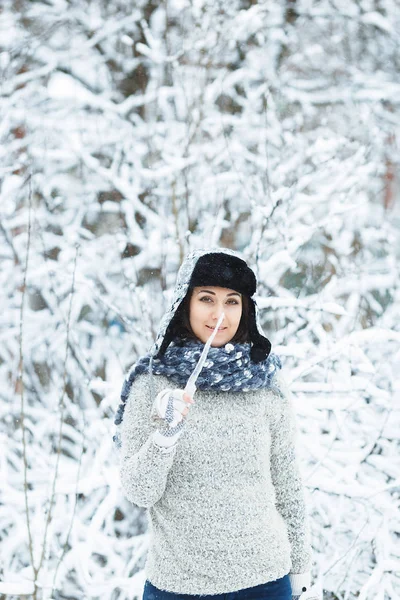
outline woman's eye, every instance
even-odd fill
[[[207,302],[205,303],[213,302],[213,298],[205,296],[198,299],[202,302]],[[239,304],[238,300],[235,299],[234,299],[227,300],[226,304],[237,305]]]

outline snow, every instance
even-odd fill
[[[362,15],[361,20],[362,23],[374,26],[390,34],[394,34],[395,32],[392,25],[389,20],[379,13],[374,11],[375,12],[370,12]]]
[[[399,52],[400,8],[397,2],[364,0],[297,1],[290,20],[281,1],[259,3],[174,0],[157,7],[143,0],[133,7],[115,2],[67,3],[61,0],[14,3],[4,0],[0,17],[0,112],[0,240],[2,307],[0,322],[0,445],[1,594],[23,597],[34,593],[30,543],[36,568],[44,545],[46,552],[35,581],[43,598],[141,599],[149,534],[144,513],[123,498],[112,441],[113,421],[124,376],[136,358],[148,350],[168,302],[182,256],[193,248],[219,244],[241,250],[257,273],[259,284],[256,298],[265,332],[289,374],[298,420],[299,461],[304,474],[314,549],[313,579],[324,588],[324,600],[395,600],[400,596],[398,535],[400,359],[399,228]],[[21,407],[22,389],[27,464],[25,477]],[[26,479],[30,526],[28,534],[24,489]],[[49,509],[52,517],[44,543],[44,530]],[[52,496],[55,463],[59,455],[59,468]]]

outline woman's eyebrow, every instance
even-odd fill
[[[199,294],[203,292],[208,293],[212,295],[216,295],[214,291],[203,289],[198,292],[198,294]],[[237,292],[233,292],[228,294],[227,293],[227,297],[235,295],[240,297],[240,294]]]

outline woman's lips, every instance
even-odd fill
[[[226,327],[222,327],[224,328],[220,328],[216,331],[220,332],[228,328]],[[211,326],[206,325],[206,327],[212,330],[216,329],[213,327],[209,327]]]

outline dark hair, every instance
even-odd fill
[[[190,302],[193,291],[191,287],[182,301],[176,311],[172,322],[171,323],[171,334],[175,342],[189,340],[194,340],[198,339],[194,333],[190,325]],[[242,294],[242,313],[238,328],[234,336],[230,341],[234,343],[250,342],[249,327],[249,302],[247,296]]]

